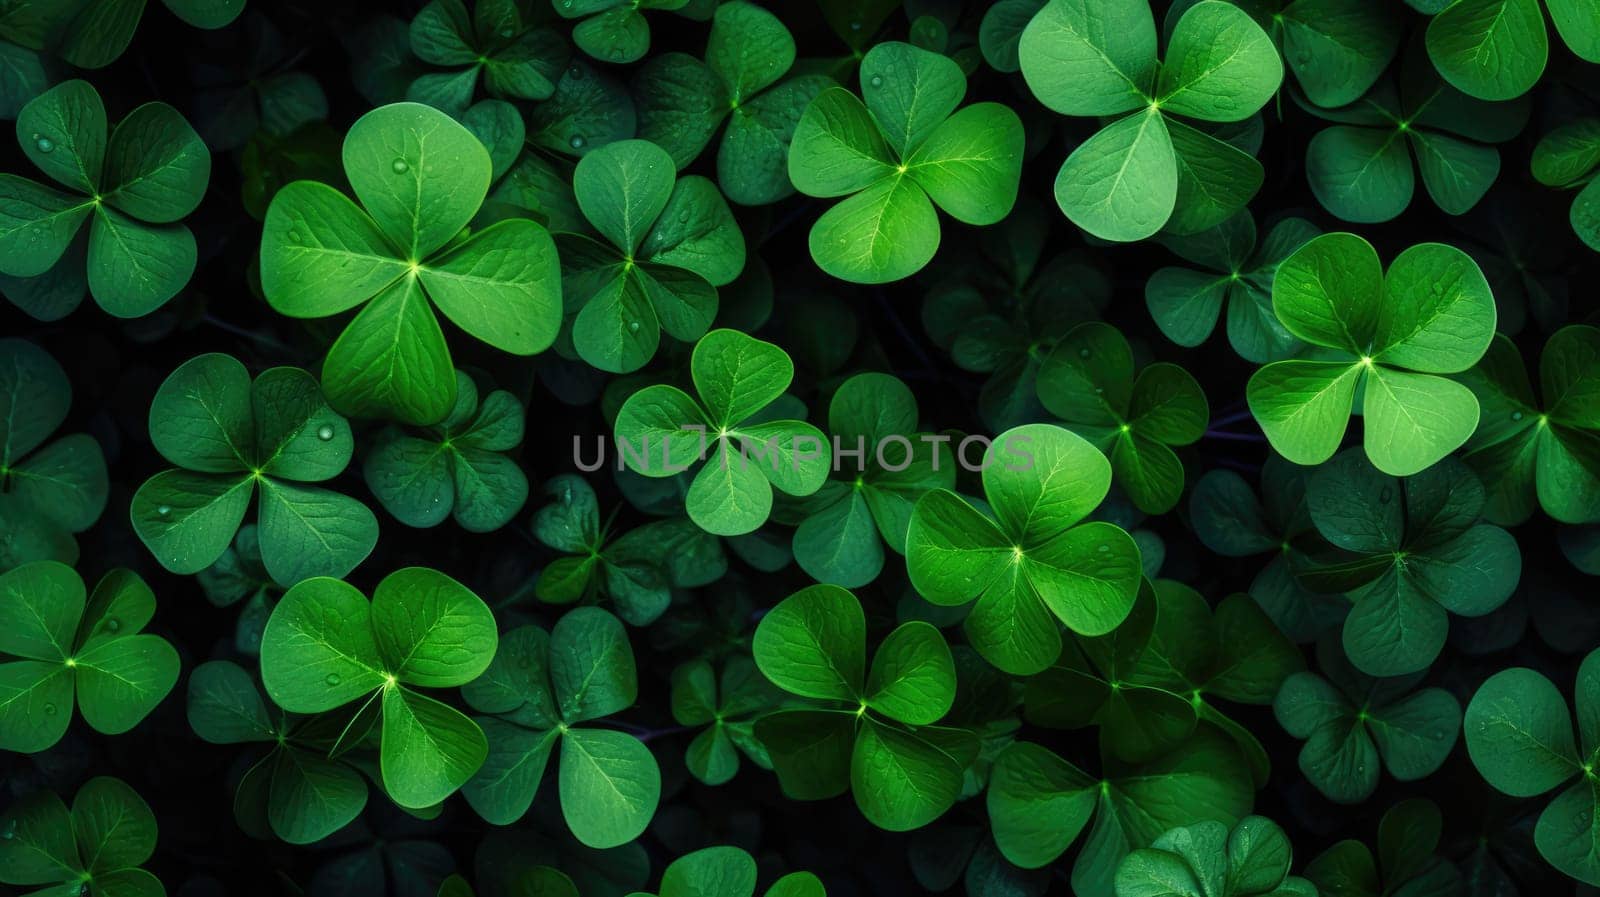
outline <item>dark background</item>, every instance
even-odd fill
[[[232,821],[232,795],[248,746],[210,746],[192,735],[184,715],[186,674],[204,660],[230,658],[255,666],[231,647],[239,606],[215,608],[191,578],[166,574],[133,535],[127,517],[129,497],[143,480],[168,465],[149,447],[145,419],[154,390],[173,368],[202,351],[233,353],[255,372],[282,363],[315,369],[343,318],[309,327],[271,312],[253,281],[260,227],[241,204],[238,153],[215,154],[208,197],[188,222],[200,244],[200,263],[190,287],[160,311],[136,322],[112,319],[89,300],[63,321],[43,325],[0,305],[0,334],[30,338],[55,355],[74,383],[72,415],[60,432],[88,431],[105,446],[113,486],[101,522],[79,537],[86,581],[116,566],[130,566],[150,581],[159,599],[152,630],[169,638],[182,654],[184,678],[152,716],[126,736],[103,737],[76,720],[66,739],[41,756],[0,755],[1,802],[46,786],[69,798],[83,780],[100,773],[124,778],[151,804],[160,822],[160,845],[148,866],[176,894],[367,893],[366,887],[313,878],[341,857],[384,868],[390,894],[431,894],[445,854],[470,877],[484,835],[495,832],[478,859],[490,866],[497,851],[545,851],[559,866],[591,859],[558,845],[553,767],[528,821],[498,831],[454,799],[435,823],[418,822],[393,809],[374,786],[364,819],[324,843],[302,848],[247,838]],[[935,827],[952,839],[883,833],[864,822],[848,796],[807,805],[783,800],[773,777],[745,762],[737,780],[711,789],[686,776],[681,758],[689,736],[666,731],[649,739],[663,767],[663,806],[642,841],[652,858],[652,888],[668,858],[710,843],[738,843],[758,854],[766,874],[805,867],[820,874],[832,894],[918,894],[906,852],[917,839],[957,862],[984,824],[982,800],[963,801]],[[526,526],[544,480],[572,469],[571,435],[609,432],[596,398],[603,380],[549,358],[513,359],[457,333],[449,338],[458,365],[478,367],[529,401],[528,434],[519,457],[535,488],[524,513],[498,533],[474,536],[451,524],[413,531],[387,516],[369,494],[357,461],[330,486],[367,501],[381,519],[379,547],[349,578],[366,591],[397,566],[426,563],[464,581],[496,608],[503,627],[556,618],[531,597],[531,582],[552,554],[533,541]],[[800,349],[818,301],[836,303],[858,321],[858,339],[845,372],[876,369],[897,373],[915,389],[927,428],[984,432],[975,407],[983,376],[962,371],[926,338],[919,318],[930,275],[873,289],[836,282],[817,270],[806,251],[806,230],[828,203],[797,196],[763,209],[735,208],[751,248],[770,268],[778,289],[772,320],[757,333],[797,355],[797,392],[820,420],[828,385]],[[1372,843],[1381,810],[1410,795],[1429,795],[1445,806],[1449,854],[1463,862],[1477,893],[1497,893],[1487,862],[1504,864],[1527,894],[1571,893],[1573,886],[1536,859],[1530,825],[1545,799],[1519,802],[1491,795],[1458,745],[1447,765],[1423,783],[1384,781],[1375,797],[1353,809],[1333,806],[1305,784],[1294,763],[1299,743],[1283,734],[1268,708],[1237,708],[1236,718],[1262,739],[1273,759],[1273,781],[1257,795],[1257,811],[1285,825],[1297,850],[1296,868],[1333,841],[1350,836]],[[1356,228],[1387,258],[1416,241],[1455,242],[1500,228],[1538,247],[1526,260],[1549,282],[1570,289],[1569,323],[1593,316],[1598,256],[1578,244],[1565,222],[1569,197],[1532,183],[1527,160],[1538,135],[1585,100],[1568,78],[1581,70],[1553,38],[1551,64],[1522,137],[1502,146],[1503,170],[1487,201],[1462,222],[1437,212],[1419,187],[1411,208],[1394,223]],[[1600,635],[1593,585],[1561,557],[1550,522],[1540,517],[1514,530],[1524,558],[1523,587],[1507,608],[1475,626],[1506,635],[1528,624],[1528,593],[1562,598],[1510,647],[1481,657],[1450,647],[1429,676],[1463,701],[1492,671],[1519,664],[1543,670],[1568,694],[1578,660]],[[153,1],[127,53],[111,67],[85,75],[101,92],[113,123],[143,101],[163,99],[194,120],[198,65],[222,66],[241,58],[242,21],[216,33],[191,29]],[[1149,320],[1141,291],[1152,270],[1179,261],[1155,243],[1093,248],[1116,286],[1106,316],[1144,350],[1187,367],[1205,386],[1215,419],[1244,410],[1244,383],[1254,368],[1228,350],[1221,332],[1193,351],[1167,343]],[[331,123],[340,132],[369,106],[351,87],[346,39],[375,12],[411,18],[419,2],[253,2],[245,15],[265,15],[282,31],[299,69],[314,74],[329,97]],[[1090,123],[1059,120],[1033,104],[1019,78],[983,67],[972,77],[967,100],[996,99],[1022,111],[1032,138],[1021,191],[1048,206],[1051,229],[1044,258],[1089,244],[1054,208],[1050,187],[1061,160]],[[1264,235],[1273,214],[1300,213],[1328,230],[1347,229],[1321,211],[1305,185],[1305,142],[1324,125],[1285,99],[1268,107],[1263,160],[1268,180],[1252,205]],[[1186,503],[1172,514],[1144,523],[1166,539],[1165,575],[1193,585],[1213,599],[1248,586],[1262,561],[1220,559],[1203,549],[1186,526]],[[622,718],[648,730],[670,730],[666,677],[690,652],[666,644],[660,626],[631,632],[641,674],[639,703]],[[766,608],[810,581],[798,568],[762,575],[734,559],[729,577],[700,593],[681,595],[673,615],[716,614],[737,595]],[[1217,466],[1256,471],[1267,453],[1264,442],[1207,438],[1182,453],[1193,479]],[[843,55],[848,50],[808,2],[774,4],[806,57]],[[891,562],[877,583],[857,591],[881,637],[906,586],[902,564]],[[672,48],[701,55],[707,25],[652,11],[652,55]],[[1043,742],[1086,769],[1098,769],[1093,734],[1025,730],[1022,737]],[[1530,362],[1552,328],[1530,317],[1516,340]],[[945,248],[971,246],[976,232],[941,215]],[[1053,877],[1049,893],[1066,893],[1070,856],[1026,880]],[[606,474],[595,476],[603,515],[624,501]],[[8,140],[2,170],[39,176]],[[904,39],[908,20],[897,12],[878,33],[878,40]],[[617,520],[620,530],[649,519],[626,506]],[[713,151],[706,151],[690,170],[714,176]],[[983,8],[969,3],[963,22],[973,32]],[[1474,627],[1452,620],[1453,642]],[[671,361],[666,341],[655,365]],[[1501,201],[1528,198],[1522,211]],[[406,843],[433,840],[443,851]]]

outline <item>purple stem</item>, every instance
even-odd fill
[[[1259,434],[1235,433],[1208,429],[1204,434],[1206,438],[1234,441],[1249,442],[1262,442],[1266,441],[1264,436]]]
[[[1210,425],[1213,429],[1227,426],[1234,423],[1252,418],[1251,411],[1246,410],[1230,414],[1212,421]]]

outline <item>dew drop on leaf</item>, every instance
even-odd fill
[[[18,822],[14,819],[8,821],[2,830],[0,830],[0,839],[11,840],[15,838],[18,826]]]
[[[575,135],[570,138],[569,143],[573,149],[581,149],[586,143],[585,138],[579,135]]]
[[[45,715],[49,716],[54,715],[57,711],[56,705],[52,703],[47,703],[42,708]]]
[[[409,166],[407,162],[402,159],[395,159],[391,166],[394,173],[399,174],[404,174],[409,170]]]
[[[1522,420],[1524,416],[1522,412],[1518,411],[1513,411],[1510,416],[1512,421],[1518,421]]]
[[[53,151],[54,147],[53,141],[45,137],[38,137],[35,144],[39,152],[44,153],[49,153]]]
[[[640,328],[640,323],[637,321],[630,321],[628,324],[628,329],[630,333],[638,332]]]
[[[504,39],[508,39],[513,36],[514,32],[511,28],[504,28],[499,31],[499,36]]]
[[[170,506],[162,505],[156,509],[156,513],[160,516],[164,517],[170,514],[171,510]]]
[[[1107,553],[1111,550],[1108,544],[1101,544],[1096,548],[1097,552],[1102,554]]]
[[[881,75],[873,75],[869,82],[872,87],[878,88],[883,86],[884,80]]]
[[[576,65],[572,65],[568,71],[568,76],[573,79],[579,79],[582,77],[583,73],[582,69]]]
[[[317,431],[317,438],[324,442],[332,440],[335,434],[334,428],[330,425],[324,423]]]
[[[114,633],[119,631],[121,627],[121,623],[116,617],[108,617],[103,622],[102,627],[105,631]]]
[[[850,31],[860,31],[862,27],[862,23],[859,21],[853,21],[849,23]]]
[[[342,678],[336,673],[331,673],[326,676],[325,681],[328,686],[335,686],[339,684]]]
[[[1079,351],[1080,358],[1086,359],[1090,358],[1092,353],[1090,349],[1084,348]]]

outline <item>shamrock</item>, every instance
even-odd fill
[[[624,374],[641,368],[656,354],[662,332],[687,343],[703,336],[717,314],[717,288],[733,281],[745,265],[745,240],[715,184],[700,175],[676,178],[671,158],[661,148],[644,140],[622,140],[585,154],[572,176],[576,201],[584,216],[610,245],[580,234],[560,233],[564,290],[570,307],[579,309],[572,323],[572,342],[580,358],[601,370]]]
[[[42,558],[76,562],[79,550],[73,535],[90,527],[100,516],[106,504],[109,488],[105,459],[98,441],[84,433],[70,434],[39,448],[67,417],[71,403],[71,385],[60,365],[47,353],[28,341],[0,338],[0,571]]]
[[[1301,654],[1250,596],[1236,593],[1223,599],[1214,608],[1194,589],[1172,580],[1157,580],[1154,585],[1154,624],[1148,641],[1136,655],[1126,681],[1167,690],[1185,696],[1201,723],[1214,726],[1233,740],[1249,766],[1256,788],[1267,785],[1271,762],[1256,736],[1213,704],[1215,698],[1241,704],[1270,705],[1284,679],[1305,668]]]
[[[263,16],[254,15],[244,18],[239,39],[222,65],[197,66],[196,128],[208,146],[217,151],[242,149],[259,131],[271,138],[286,138],[311,122],[324,122],[328,116],[328,101],[322,86],[311,73],[291,69],[300,58],[287,48],[282,32]]]
[[[40,19],[52,52],[71,65],[85,69],[100,69],[117,60],[128,47],[136,31],[145,7],[145,0],[75,0],[71,2],[41,4],[37,11],[22,8]],[[245,8],[245,0],[162,0],[164,6],[185,23],[204,30],[222,29],[235,20]]]
[[[261,668],[264,690],[279,707],[291,713],[316,714],[342,707],[365,696],[359,717],[376,701],[380,730],[379,777],[386,792],[401,807],[417,809],[434,806],[463,785],[484,764],[487,748],[484,733],[461,712],[414,689],[461,686],[477,678],[491,662],[498,641],[492,612],[474,593],[441,572],[412,566],[392,572],[379,583],[370,602],[355,586],[323,576],[304,580],[288,590],[273,611],[262,637]]]
[[[1417,798],[1397,803],[1382,815],[1378,829],[1378,861],[1374,862],[1372,851],[1360,841],[1349,839],[1338,842],[1308,863],[1304,871],[1306,877],[1323,897],[1375,897],[1462,893],[1466,885],[1460,872],[1450,861],[1433,854],[1440,841],[1442,819],[1439,809],[1431,800]]]
[[[626,633],[618,619],[599,608],[577,608],[564,615],[548,634],[538,626],[524,626],[507,633],[483,677],[463,689],[463,698],[483,715],[475,718],[488,739],[489,753],[482,766],[462,790],[469,803],[487,822],[505,826],[525,816],[540,786],[548,760],[559,744],[558,790],[562,813],[572,834],[588,848],[607,848],[625,844],[641,834],[652,818],[660,797],[660,771],[649,749],[631,734],[588,725],[634,705],[637,694],[636,664]]]
[[[552,0],[552,4],[559,15],[565,19],[584,18],[572,29],[572,38],[578,47],[593,58],[615,64],[627,64],[639,61],[649,49],[651,36],[649,23],[641,9],[684,10],[687,16],[695,7],[705,5],[694,0]]]
[[[1396,676],[1425,670],[1443,649],[1448,629],[1448,611],[1465,617],[1478,617],[1496,610],[1510,597],[1521,575],[1521,555],[1514,537],[1499,527],[1478,522],[1486,501],[1481,481],[1462,463],[1452,458],[1402,481],[1378,472],[1352,448],[1310,475],[1305,498],[1313,523],[1333,548],[1305,556],[1305,566],[1296,572],[1314,591],[1347,593],[1355,606],[1344,622],[1342,642],[1346,655],[1357,668],[1371,676]]]
[[[876,579],[884,564],[883,544],[903,555],[907,528],[917,497],[934,488],[951,489],[955,486],[956,463],[948,447],[917,432],[918,412],[914,394],[902,381],[883,373],[863,373],[846,380],[833,394],[828,411],[829,430],[838,448],[834,474],[815,494],[798,502],[797,526],[793,538],[794,557],[801,568],[819,582],[829,582],[849,588],[866,585]],[[844,452],[860,452],[853,462],[843,462]]]
[[[369,555],[379,535],[376,518],[362,503],[342,494],[301,484],[328,480],[345,470],[354,448],[348,421],[328,408],[314,378],[300,368],[269,368],[253,380],[239,360],[216,352],[191,359],[166,378],[152,401],[148,428],[156,450],[176,467],[151,476],[134,494],[130,514],[135,532],[166,569],[179,574],[197,573],[218,560],[233,539],[259,486],[258,531],[263,565],[278,583],[288,586],[312,575],[345,575]]]
[[[950,490],[936,489],[923,495],[913,510],[906,540],[907,569],[914,589],[932,603],[953,606],[976,602],[964,624],[972,646],[999,669],[1017,675],[1035,674],[1050,665],[1062,650],[1058,621],[1079,634],[1097,637],[1113,630],[1126,618],[1135,601],[1141,577],[1140,550],[1124,530],[1105,522],[1079,523],[1098,506],[1109,488],[1112,471],[1104,456],[1083,438],[1054,425],[1036,424],[1010,429],[996,438],[983,457],[981,477],[990,514],[983,512]]]
[[[1168,681],[1134,682],[1136,666],[1149,648],[1157,619],[1157,594],[1146,579],[1128,616],[1111,633],[1093,638],[1079,637],[1069,642],[1054,666],[1026,680],[1024,695],[1025,716],[1030,723],[1051,728],[1069,729],[1098,726],[1101,755],[1128,762],[1145,762],[1165,754],[1188,740],[1197,725],[1196,707],[1187,696],[1167,689]]]
[[[1269,34],[1306,97],[1319,107],[1339,107],[1357,100],[1382,75],[1400,48],[1404,19],[1395,6],[1352,0],[1246,0],[1239,4]]]
[[[13,174],[0,174],[0,288],[25,312],[44,320],[60,319],[77,307],[86,286],[103,310],[119,318],[140,317],[162,306],[186,285],[197,263],[194,236],[180,221],[198,206],[209,180],[211,160],[203,142],[178,112],[162,102],[147,103],[130,112],[107,137],[106,113],[98,92],[86,81],[74,80],[58,85],[27,103],[17,118],[18,139],[26,156],[51,179],[72,191],[67,193]]]
[[[646,62],[633,79],[639,118],[639,135],[666,150],[680,170],[695,160],[711,142],[725,119],[728,123],[717,154],[718,183],[729,200],[742,205],[766,205],[782,199],[795,192],[786,171],[790,142],[802,111],[824,89],[835,83],[822,74],[801,74],[777,84],[795,63],[796,48],[793,37],[774,13],[744,0],[732,0],[717,7],[707,41],[704,62],[682,53],[665,53]]]
[[[1415,689],[1424,674],[1381,679],[1367,676],[1350,664],[1333,641],[1319,642],[1316,653],[1322,673],[1298,672],[1285,679],[1272,704],[1278,721],[1291,736],[1305,741],[1298,758],[1299,769],[1316,789],[1334,803],[1357,804],[1369,798],[1378,786],[1381,764],[1396,780],[1406,782],[1422,779],[1439,769],[1452,750],[1460,728],[1461,708],[1455,697],[1440,688]]]
[[[1263,182],[1263,169],[1250,154],[1180,120],[1176,115],[1216,123],[1240,122],[1256,113],[1280,87],[1283,67],[1270,38],[1244,11],[1228,3],[1210,0],[1189,6],[1172,29],[1164,63],[1157,60],[1157,33],[1147,0],[1049,0],[1023,31],[1018,49],[1021,72],[1035,97],[1054,112],[1075,116],[1120,116],[1073,150],[1058,173],[1054,190],[1058,205],[1073,223],[1101,239],[1123,242],[1144,239],[1163,229],[1190,234],[1216,225],[1244,207]]]
[[[1213,897],[1316,897],[1318,889],[1305,879],[1289,875],[1293,849],[1280,826],[1261,816],[1250,815],[1231,828],[1218,821],[1205,821],[1168,830],[1149,847],[1132,851],[1120,862],[1114,879],[1117,897],[1141,897],[1158,893],[1209,895]]]
[[[1345,620],[1350,604],[1342,595],[1322,595],[1312,592],[1292,574],[1311,565],[1304,555],[1322,545],[1306,506],[1306,470],[1272,454],[1262,467],[1259,497],[1241,475],[1229,470],[1210,470],[1194,485],[1189,504],[1190,523],[1203,545],[1223,557],[1240,558],[1272,553],[1272,557],[1253,579],[1248,592],[1284,634],[1297,643],[1312,643]]]
[[[1344,220],[1363,224],[1393,220],[1409,207],[1415,190],[1416,170],[1420,170],[1423,186],[1436,206],[1451,215],[1465,214],[1482,199],[1500,172],[1500,153],[1491,145],[1509,140],[1519,133],[1528,117],[1527,103],[1492,103],[1470,98],[1441,81],[1426,61],[1411,53],[1405,60],[1398,79],[1380,80],[1361,99],[1332,110],[1301,104],[1315,116],[1335,123],[1316,134],[1306,146],[1306,175],[1313,193],[1326,210]]]
[[[701,849],[674,859],[663,872],[657,897],[754,897],[757,885],[757,866],[755,860],[743,849],[731,846],[714,846]],[[765,897],[825,897],[826,891],[820,880],[810,872],[794,872],[781,877],[763,892]],[[641,893],[630,897],[651,897]]]
[[[610,518],[602,527],[594,491],[582,477],[566,473],[548,481],[542,490],[557,499],[536,511],[533,522],[534,537],[550,548],[571,554],[545,566],[534,588],[541,601],[562,604],[604,596],[614,601],[620,617],[631,625],[644,626],[654,622],[669,607],[672,587],[691,588],[717,581],[726,570],[726,560],[715,538],[684,519],[653,522],[612,538]]]
[[[1212,819],[1231,826],[1249,814],[1253,797],[1248,770],[1229,740],[1209,730],[1200,730],[1185,744],[1153,761],[1135,765],[1105,759],[1102,776],[1092,776],[1038,744],[1020,741],[1008,746],[995,761],[985,802],[995,841],[1006,861],[1026,869],[1042,868],[1056,861],[1087,827],[1088,833],[1071,869],[1072,892],[1082,895],[1112,895],[1117,866],[1132,849],[1149,845],[1169,829]]]
[[[1600,380],[1600,328],[1576,324],[1557,331],[1547,342],[1540,362],[1541,391],[1547,402],[1542,410],[1514,343],[1498,334],[1483,357],[1464,378],[1477,397],[1483,412],[1477,429],[1465,447],[1463,459],[1475,469],[1490,492],[1485,517],[1507,526],[1526,521],[1537,505],[1558,521],[1577,524],[1600,520],[1600,406],[1594,399]]]
[[[179,673],[179,657],[173,646],[159,636],[139,633],[155,613],[155,597],[143,580],[131,570],[116,569],[100,579],[86,603],[84,582],[72,568],[49,559],[23,565],[0,576],[0,653],[16,659],[0,665],[0,749],[29,753],[44,751],[63,738],[71,720],[74,700],[90,727],[105,734],[122,734],[140,723],[173,688]]]
[[[31,893],[42,895],[78,895],[82,897],[157,897],[166,893],[156,876],[139,867],[153,855],[157,840],[157,822],[147,803],[122,780],[100,775],[82,784],[70,809],[53,792],[39,791],[22,798],[0,816],[0,883],[50,886]]]
[[[685,763],[692,775],[705,784],[715,786],[729,781],[738,773],[740,752],[762,769],[772,769],[772,762],[765,748],[754,735],[754,716],[775,706],[779,696],[748,657],[737,655],[728,659],[719,678],[706,660],[693,660],[673,670],[671,685],[671,708],[674,719],[679,725],[689,727],[707,726],[694,737],[685,753]]]
[[[1578,669],[1573,702],[1578,722],[1578,736],[1575,741],[1568,704],[1559,689],[1546,677],[1524,666],[1505,669],[1488,678],[1471,698],[1464,718],[1469,757],[1481,775],[1493,788],[1517,798],[1533,798],[1570,783],[1541,813],[1533,835],[1539,854],[1564,874],[1590,885],[1600,885],[1600,862],[1592,848],[1596,835],[1595,763],[1600,746],[1600,651],[1588,653]]]
[[[1429,58],[1442,76],[1465,93],[1486,100],[1508,100],[1530,91],[1544,71],[1549,49],[1549,40],[1538,0],[1455,0],[1433,17],[1426,30],[1426,46]],[[1589,62],[1600,63],[1600,18],[1591,0],[1545,0],[1556,30],[1572,53]]]
[[[789,178],[801,193],[818,198],[848,197],[821,215],[809,233],[810,256],[823,271],[845,281],[873,284],[903,279],[924,268],[939,248],[941,234],[935,204],[962,223],[980,225],[996,224],[1009,213],[1017,197],[1024,138],[1021,121],[1009,107],[986,101],[957,110],[968,86],[959,65],[947,57],[896,41],[874,45],[861,61],[860,76],[864,101],[842,86],[824,89],[807,107],[794,131],[788,158]]]
[[[524,432],[524,407],[511,393],[500,389],[487,394],[480,405],[478,387],[469,375],[456,371],[455,402],[448,416],[418,437],[391,427],[384,430],[362,468],[368,487],[388,511],[408,526],[431,528],[453,514],[458,524],[470,532],[490,532],[504,526],[522,507],[528,495],[528,479],[514,459],[504,455],[521,444]]]
[[[1315,225],[1301,218],[1287,217],[1273,226],[1258,247],[1255,221],[1247,209],[1211,229],[1189,236],[1166,236],[1160,242],[1181,258],[1206,270],[1172,266],[1156,269],[1145,285],[1145,299],[1152,318],[1165,337],[1184,347],[1200,346],[1211,334],[1219,316],[1226,305],[1228,342],[1241,358],[1259,364],[1291,357],[1303,346],[1279,321],[1272,310],[1271,291],[1278,264],[1319,233]]]
[[[329,350],[321,375],[331,405],[350,415],[387,417],[415,425],[431,425],[445,418],[455,403],[456,380],[449,350],[431,304],[469,334],[500,350],[519,355],[537,354],[554,341],[561,317],[554,245],[544,229],[528,219],[504,219],[467,236],[464,229],[478,211],[491,181],[492,163],[478,138],[440,111],[415,103],[398,103],[374,109],[352,124],[343,144],[343,168],[364,209],[332,187],[316,181],[296,181],[278,192],[267,211],[260,253],[262,291],[275,310],[291,317],[317,319],[363,306]]]
[[[627,468],[647,477],[668,477],[685,471],[696,459],[705,459],[684,497],[689,517],[702,528],[717,535],[734,536],[752,532],[765,522],[771,507],[773,486],[792,496],[811,495],[821,487],[831,469],[824,437],[814,426],[798,420],[765,420],[760,412],[780,398],[793,379],[793,363],[781,348],[734,330],[719,329],[705,335],[695,346],[689,363],[698,401],[674,386],[657,383],[632,393],[617,413],[614,428],[618,451]]]
[[[785,795],[794,800],[820,800],[851,791],[858,807],[870,823],[889,831],[907,831],[924,826],[945,813],[961,795],[964,770],[977,758],[978,740],[970,731],[933,725],[949,712],[956,696],[956,672],[948,645],[936,627],[918,620],[901,624],[880,643],[868,670],[865,618],[857,597],[839,586],[818,584],[790,595],[760,619],[751,647],[755,662],[767,679],[786,692],[824,704],[768,714],[756,722],[755,735],[766,747]]]
[[[248,831],[263,830],[291,844],[310,844],[333,834],[358,817],[367,803],[368,788],[358,769],[340,756],[361,738],[348,738],[350,731],[366,732],[357,725],[362,720],[337,713],[301,716],[270,712],[250,673],[229,661],[210,661],[197,667],[189,677],[187,713],[190,726],[201,739],[212,744],[263,744],[271,747],[251,765],[240,780],[234,802],[236,820]]]
[[[1311,465],[1327,460],[1338,449],[1358,394],[1362,397],[1365,453],[1379,470],[1397,477],[1421,472],[1466,442],[1478,424],[1478,403],[1468,388],[1439,375],[1466,371],[1484,354],[1494,334],[1496,313],[1491,291],[1479,267],[1461,250],[1438,243],[1417,244],[1400,253],[1385,274],[1373,246],[1352,233],[1332,233],[1310,240],[1280,265],[1273,283],[1273,309],[1280,320],[1295,337],[1329,350],[1317,359],[1277,361],[1257,370],[1246,387],[1249,407],[1274,449],[1296,464]]]
[[[1600,186],[1600,178],[1595,175],[1600,172],[1600,118],[1583,118],[1558,127],[1542,137],[1533,152],[1531,163],[1534,178],[1543,185],[1577,191],[1568,213],[1572,228],[1581,240],[1591,248],[1600,251]]]
[[[423,62],[453,70],[420,74],[406,92],[409,100],[425,103],[460,119],[471,103],[480,74],[490,96],[519,100],[546,100],[555,91],[555,81],[566,66],[568,51],[558,32],[526,20],[516,0],[478,0],[471,15],[462,0],[430,0],[411,21],[409,29],[410,50]]]
[[[1183,465],[1170,447],[1186,445],[1201,439],[1207,427],[1209,408],[1202,388],[1182,367],[1168,363],[1149,364],[1135,376],[1132,350],[1118,329],[1098,321],[1079,325],[1059,340],[1041,365],[1036,386],[1042,405],[1109,458],[1115,479],[1139,510],[1151,514],[1165,513],[1177,503],[1183,486]]]

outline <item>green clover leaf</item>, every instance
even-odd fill
[[[1171,829],[1155,840],[1150,847],[1134,850],[1121,860],[1116,872],[1115,885],[1117,897],[1141,897],[1158,893],[1211,895],[1215,897],[1315,897],[1318,891],[1308,880],[1289,875],[1293,851],[1286,835],[1276,822],[1251,814],[1232,827],[1217,821],[1204,821]]]
[[[1435,67],[1453,86],[1472,96],[1487,100],[1509,100],[1527,93],[1542,76],[1549,51],[1549,40],[1538,0],[1454,0],[1435,15],[1426,30],[1426,50]],[[1590,63],[1600,63],[1600,8],[1591,0],[1546,0],[1550,16],[1561,38],[1573,53]]]
[[[509,0],[478,0],[470,14],[462,0],[432,0],[413,17],[409,29],[410,50],[425,63],[450,69],[444,72],[428,72],[417,77],[408,88],[406,99],[430,105],[459,119],[467,111],[480,78],[489,96],[518,100],[547,100],[555,90],[555,82],[567,63],[568,49],[557,31],[526,20],[518,4]]]
[[[56,794],[42,790],[20,800],[0,816],[0,829],[8,834],[0,842],[0,882],[26,886],[47,886],[35,894],[122,895],[129,897],[160,897],[166,893],[156,876],[139,867],[153,855],[157,841],[157,819],[146,802],[122,780],[102,775],[85,782],[74,797],[70,811]]]

